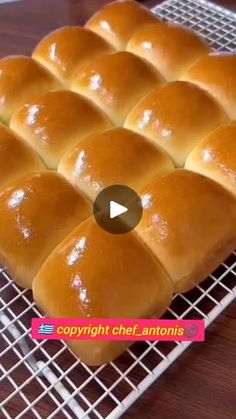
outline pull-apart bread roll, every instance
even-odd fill
[[[116,49],[121,50],[125,49],[127,43],[131,37],[136,31],[138,29],[144,25],[155,22],[158,20],[152,12],[135,1],[127,1],[117,1],[106,5],[90,18],[86,25],[86,27],[97,33],[103,37],[115,47]]]
[[[30,147],[21,139],[12,132],[11,130],[0,124],[0,188],[5,187],[8,183],[26,175],[32,173],[46,169],[43,163],[40,158],[34,150]]]
[[[0,191],[0,256],[1,266],[5,266],[18,285],[27,288],[31,288],[33,278],[47,257],[58,243],[62,240],[82,221],[87,217],[91,215],[91,210],[90,205],[85,198],[78,193],[63,177],[58,174],[51,172],[40,172],[13,182],[6,188]]]
[[[141,221],[136,228],[138,233],[162,264],[169,274],[176,292],[186,292],[202,281],[222,263],[236,247],[236,199],[220,185],[206,177],[183,169],[179,169],[167,175],[159,177],[146,187],[141,196],[143,207],[143,215]]]
[[[13,116],[10,125],[13,130],[24,138],[39,154],[49,168],[56,169],[61,158],[69,149],[73,147],[84,137],[95,132],[102,131],[111,127],[112,125],[105,114],[99,108],[86,98],[68,90],[61,90],[59,91],[51,91],[33,98],[16,111]]]
[[[196,84],[208,91],[212,96],[216,98],[223,107],[231,119],[236,119],[236,54],[216,52],[203,57],[192,66],[181,78]]]
[[[127,46],[127,50],[136,54],[146,59],[156,67],[167,81],[175,80],[179,78],[183,72],[187,70],[192,64],[202,56],[208,54],[211,50],[211,49],[205,40],[193,31],[185,27],[171,23],[154,23],[146,26],[137,31],[130,40]]]
[[[98,57],[91,62],[81,74],[77,77],[72,85],[73,90],[86,96],[97,104],[103,111],[107,113],[111,120],[117,125],[122,125],[126,117],[138,100],[156,87],[163,83],[162,77],[154,67],[146,61],[131,53],[124,51]]]
[[[110,234],[102,230],[91,217],[74,230],[51,254],[38,273],[33,282],[33,293],[35,302],[47,316],[61,318],[145,318],[153,316],[160,317],[164,313],[171,301],[173,286],[167,274],[159,262],[133,232],[121,235]],[[130,346],[131,342],[93,341],[77,341],[68,341],[68,345],[77,356],[88,365],[100,365],[112,360]]]
[[[79,142],[75,148],[65,155],[60,164],[58,169],[65,177],[93,200],[101,190],[111,185],[118,184],[129,186],[138,192],[157,175],[167,173],[175,168],[168,156],[162,150],[157,148],[140,135],[123,128],[115,128],[101,133],[90,136]]]
[[[58,29],[50,33],[38,43],[32,55],[34,59],[38,61],[53,73],[62,83],[67,85],[71,83],[77,72],[81,71],[84,65],[87,65],[91,59],[97,55],[114,51],[114,48],[101,37],[95,33],[87,29],[74,26],[66,26]]]
[[[224,126],[217,129],[212,133],[191,152],[186,161],[185,168],[202,174],[209,177],[218,182],[236,196],[236,123],[233,124]]]
[[[125,122],[124,126],[145,136],[164,149],[170,156],[177,167],[183,166],[187,157],[190,152],[209,132],[217,127],[227,120],[225,113],[214,99],[207,92],[195,85],[187,82],[175,81],[153,91],[142,99],[139,102],[130,113]]]
[[[39,94],[49,90],[61,88],[59,81],[37,62],[30,57],[20,56],[8,56],[0,60],[0,120],[5,123],[9,123],[12,113],[20,106],[28,100],[35,94]]]

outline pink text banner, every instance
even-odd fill
[[[140,341],[146,340],[157,341],[204,341],[205,337],[205,328],[203,320],[165,320],[147,319],[143,320],[137,319],[65,319],[39,318],[34,318],[32,321],[32,338],[39,340],[43,339],[58,340],[117,340]]]

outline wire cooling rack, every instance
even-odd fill
[[[13,418],[57,418],[62,419],[87,418],[119,418],[125,411],[171,364],[191,344],[187,342],[176,343],[172,342],[142,342],[134,345],[115,361],[98,368],[88,367],[75,358],[63,343],[48,341],[32,341],[30,337],[31,318],[42,315],[33,303],[31,292],[26,290],[20,290],[3,270],[0,270],[0,344],[0,382],[2,395],[0,417]],[[174,21],[190,27],[205,36],[216,49],[232,51],[236,51],[236,14],[202,0],[168,0],[153,10],[161,19]],[[207,326],[236,298],[236,252],[234,252],[204,283],[185,295],[178,294],[174,296],[172,304],[164,318],[197,318],[204,319]]]

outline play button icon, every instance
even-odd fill
[[[110,201],[110,217],[111,219],[116,217],[119,216],[129,210],[125,207],[121,205],[116,202],[112,201]]]
[[[129,187],[122,185],[113,185],[106,188],[99,194],[94,203],[93,212],[97,223],[106,231],[113,234],[123,234],[128,232],[134,228],[139,222],[142,216],[142,205],[141,200],[137,193]]]

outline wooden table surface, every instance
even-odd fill
[[[131,418],[186,419],[236,419],[236,303],[233,303],[214,323],[208,330],[205,343],[193,345],[149,390],[134,404],[123,417],[127,419]],[[48,32],[60,26],[67,24],[83,24],[94,11],[107,2],[106,0],[24,0],[14,3],[0,4],[0,56],[17,53],[30,54],[37,41]],[[236,0],[223,0],[216,3],[236,10]],[[148,7],[160,2],[156,0],[143,1]]]

